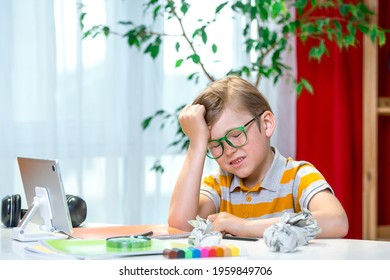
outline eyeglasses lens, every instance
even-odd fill
[[[239,148],[246,144],[247,141],[247,137],[243,127],[241,127],[232,130],[228,132],[224,138],[225,142],[232,147],[237,148]],[[215,141],[210,141],[208,144],[208,155],[209,157],[214,159],[218,158],[223,155],[224,149],[221,140],[219,141],[213,140]]]

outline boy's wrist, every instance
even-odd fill
[[[207,146],[208,140],[200,139],[202,138],[199,138],[195,139],[188,139],[190,140],[189,145],[189,150],[190,148],[198,152],[202,152],[206,155],[207,150]]]

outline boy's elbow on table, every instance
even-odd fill
[[[323,229],[322,230],[317,236],[319,238],[343,238],[348,234],[349,228],[348,220],[345,216],[341,216],[336,218],[332,218],[332,221],[326,225],[319,226]]]
[[[168,225],[171,227],[184,231],[190,231],[192,230],[192,226],[186,221],[178,219],[175,215],[169,215],[168,220]]]
[[[349,225],[347,217],[341,217],[336,225],[337,230],[339,235],[338,238],[342,238],[346,236],[348,233],[349,229]]]
[[[334,237],[337,238],[341,238],[345,237],[348,233],[349,229],[349,224],[347,215],[344,213],[339,215],[334,220],[333,226],[333,230],[336,236]]]

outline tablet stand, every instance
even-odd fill
[[[13,239],[21,241],[35,241],[47,239],[67,239],[67,235],[58,233],[52,223],[53,218],[49,196],[46,188],[42,187],[36,187],[35,190],[36,195],[33,200],[32,204],[22,219],[19,223],[17,227],[13,228]],[[40,215],[44,221],[44,225],[39,226],[40,230],[39,232],[36,231],[32,233],[26,233],[27,226],[38,209],[39,209]]]

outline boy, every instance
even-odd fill
[[[276,148],[271,146],[270,139],[275,129],[276,121],[268,102],[254,86],[240,77],[230,76],[210,84],[195,100],[192,105],[187,105],[179,116],[179,123],[191,142],[172,194],[168,219],[169,225],[189,232],[193,228],[188,222],[198,216],[209,219],[213,224],[213,230],[238,236],[262,237],[265,229],[278,221],[285,212],[300,212],[304,208],[309,209],[322,231],[316,237],[329,238],[342,238],[348,233],[348,221],[345,211],[331,188],[317,169],[308,162],[298,161],[283,157]],[[202,181],[202,175],[206,154],[218,163],[220,170],[207,176]]]

